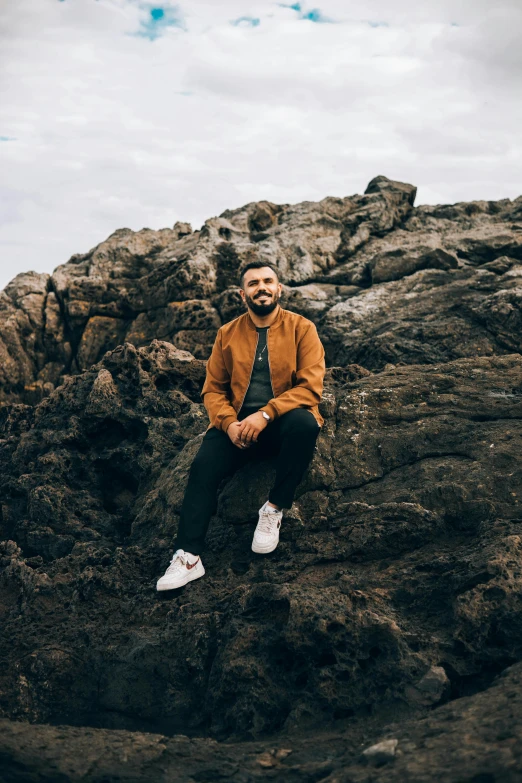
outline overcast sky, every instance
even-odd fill
[[[179,3],[142,0],[0,0],[0,288],[22,270],[51,271],[74,253],[87,251],[119,227],[158,229],[186,219],[195,228],[226,209],[263,199],[284,203],[361,193],[377,173],[418,185],[417,203],[451,203],[460,200],[514,198],[522,193],[522,157],[520,147],[522,120],[522,0],[319,0],[315,3],[280,3],[267,0],[188,0]]]

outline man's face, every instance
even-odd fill
[[[282,284],[278,282],[276,275],[269,267],[261,267],[247,270],[244,276],[243,283],[243,288],[239,290],[243,300],[255,315],[262,316],[267,315],[275,309],[279,301],[282,290]]]

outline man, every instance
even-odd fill
[[[282,308],[279,304],[282,288],[276,269],[268,263],[258,261],[247,264],[241,271],[239,292],[248,311],[219,329],[206,370],[206,377],[201,394],[210,422],[198,452],[192,464],[181,510],[175,553],[165,574],[157,583],[157,591],[177,588],[205,574],[201,556],[209,521],[216,508],[218,484],[256,454],[261,457],[276,454],[276,478],[267,500],[259,511],[259,518],[252,544],[253,552],[264,554],[274,551],[278,544],[283,508],[291,508],[295,491],[312,456],[323,419],[318,409],[322,394],[325,369],[324,350],[314,324],[304,317]]]

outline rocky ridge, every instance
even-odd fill
[[[52,779],[57,764],[63,780],[300,780],[305,781],[441,780],[477,783],[515,780],[519,774],[521,624],[522,360],[521,354],[522,200],[413,208],[415,188],[378,177],[364,195],[291,206],[260,202],[207,221],[200,233],[183,224],[157,232],[117,232],[87,256],[76,256],[50,276],[18,276],[1,296],[2,406],[0,410],[0,612],[2,625],[0,695],[6,780]],[[249,548],[255,517],[271,477],[272,464],[249,465],[223,486],[209,536],[206,579],[158,599],[154,583],[168,560],[187,473],[207,423],[199,394],[215,329],[241,311],[235,283],[239,264],[258,254],[277,263],[285,278],[285,306],[314,320],[328,352],[328,367],[321,411],[325,419],[316,454],[285,522],[280,546],[270,557],[254,557]],[[397,740],[389,757],[362,753],[365,748],[385,739]]]
[[[105,352],[126,341],[140,348],[154,339],[164,339],[202,359],[208,358],[217,327],[243,312],[237,289],[237,270],[243,262],[261,257],[277,265],[285,285],[283,305],[315,321],[332,365],[359,363],[371,370],[382,370],[387,363],[435,363],[459,358],[520,352],[520,262],[522,258],[522,198],[495,202],[475,202],[445,206],[413,206],[416,188],[377,176],[363,195],[290,205],[256,202],[207,220],[201,230],[193,231],[187,223],[176,223],[173,229],[132,231],[122,228],[88,253],[76,255],[50,275],[31,273],[18,275],[0,295],[0,401],[36,403],[71,374],[83,371],[101,359]]]

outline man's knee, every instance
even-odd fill
[[[298,408],[290,411],[281,417],[281,425],[282,431],[295,437],[296,436],[313,439],[318,435],[320,428],[314,416],[308,409]]]
[[[230,451],[231,441],[225,433],[215,430],[213,431],[209,430],[202,442],[199,449],[192,462],[190,469],[191,474],[205,476],[225,474],[230,466],[231,458]]]

